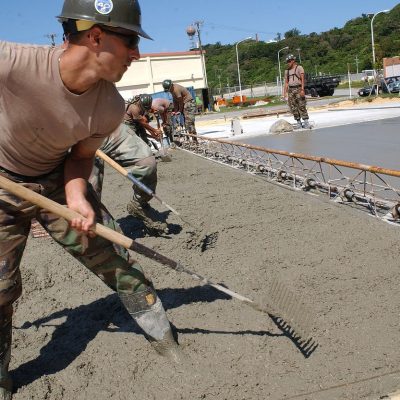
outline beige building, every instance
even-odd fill
[[[122,96],[126,99],[132,98],[135,94],[146,93],[152,94],[158,92],[163,91],[162,84],[163,80],[169,79],[186,87],[192,86],[196,89],[204,89],[206,86],[204,68],[200,51],[188,51],[186,52],[160,53],[154,53],[142,54],[140,60],[133,62],[124,75],[121,81],[117,83],[117,87]]]

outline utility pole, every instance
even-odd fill
[[[197,34],[198,43],[198,47],[200,51],[203,74],[205,86],[206,89],[208,89],[208,84],[206,68],[201,39],[200,31],[200,27],[202,27],[204,23],[203,21],[196,21],[192,24],[195,26],[189,26],[186,30],[187,35],[192,39],[193,39],[194,35]]]
[[[51,42],[51,46],[54,47],[55,47],[56,43],[55,45],[55,39],[57,36],[58,35],[54,33],[50,33],[50,34],[43,35],[48,38],[49,38]]]
[[[220,95],[222,92],[221,77],[221,71],[222,70],[218,69],[218,73],[219,87]]]
[[[359,62],[357,54],[355,57],[356,69],[357,76],[359,74],[359,70],[358,68]]]
[[[298,48],[295,50],[297,50],[299,59],[299,64],[302,64],[300,50],[302,49]]]
[[[185,30],[189,38],[193,39],[193,35],[197,33],[198,42],[198,46],[200,51],[201,62],[202,66],[202,71],[204,82],[205,87],[202,92],[203,100],[203,106],[211,110],[210,102],[209,95],[210,97],[209,91],[207,75],[205,59],[203,51],[200,32],[200,28],[205,23],[202,21],[196,21]]]

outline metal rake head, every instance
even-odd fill
[[[272,311],[268,312],[278,327],[296,343],[303,353],[310,354],[315,350],[318,345],[313,337],[312,330],[314,323],[314,319],[311,313],[300,299],[291,292],[284,284],[274,277],[271,281],[270,285],[267,291],[267,298]]]

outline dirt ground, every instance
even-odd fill
[[[169,225],[171,233],[161,239],[146,235],[141,224],[126,214],[125,207],[131,195],[130,183],[115,172],[107,171],[103,201],[118,220],[127,235],[182,263],[185,267],[261,303],[272,275],[277,275],[293,293],[301,297],[315,319],[314,334],[319,346],[310,354],[304,354],[290,337],[284,334],[267,314],[260,313],[208,286],[202,286],[188,275],[176,272],[143,257],[138,258],[154,282],[178,337],[185,359],[180,365],[172,364],[155,353],[123,308],[116,295],[50,239],[30,238],[22,262],[24,291],[16,307],[11,368],[16,390],[13,400],[79,400],[208,399],[217,400],[282,399],[376,399],[400,387],[400,352],[399,339],[400,313],[399,228],[380,221],[364,213],[299,192],[294,192],[264,181],[260,178],[203,159],[181,150],[174,150],[172,163],[159,163],[159,180],[158,195],[202,231],[217,233],[217,240],[202,251],[178,217],[151,201]]]

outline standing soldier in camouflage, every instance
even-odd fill
[[[0,101],[2,108],[0,115],[0,174],[9,179],[72,209],[82,216],[69,222],[0,188],[0,400],[9,400],[12,396],[12,383],[8,371],[11,349],[13,303],[19,298],[22,290],[20,264],[29,233],[31,219],[36,218],[56,241],[118,294],[122,302],[157,350],[177,359],[177,348],[168,319],[156,292],[139,265],[126,250],[90,232],[96,221],[119,231],[118,225],[100,202],[87,180],[92,170],[95,153],[106,137],[119,128],[124,112],[124,103],[115,86],[132,62],[140,58],[138,47],[140,36],[150,38],[142,29],[140,7],[137,0],[65,0],[60,17],[68,43],[66,48],[23,45],[0,41]]]
[[[188,133],[191,134],[197,135],[195,127],[195,121],[196,103],[188,90],[184,87],[178,84],[174,83],[169,79],[165,79],[162,84],[165,92],[170,92],[172,96],[173,100],[174,112],[179,112],[184,115],[185,127]]]
[[[160,137],[161,131],[149,125],[145,115],[150,110],[152,103],[152,96],[147,94],[142,94],[135,97],[132,102],[128,102],[124,122],[116,132],[106,138],[99,149],[123,167],[128,169],[131,174],[154,192],[156,192],[157,180],[157,165],[156,160],[149,146],[146,142],[148,130],[151,136],[158,139]],[[157,215],[154,209],[150,206],[149,202],[153,197],[134,186],[133,187],[133,199],[127,204],[127,209],[130,214],[142,220],[151,234],[157,234],[168,233],[168,228],[166,223],[157,220]],[[100,198],[104,175],[104,161],[98,157],[96,157],[93,171],[89,180]]]
[[[296,57],[291,54],[286,57],[287,67],[285,71],[285,82],[283,96],[288,99],[288,103],[291,111],[297,123],[296,128],[310,128],[308,112],[307,111],[304,87],[305,81],[304,68],[296,63]],[[302,125],[301,118],[304,121]]]

